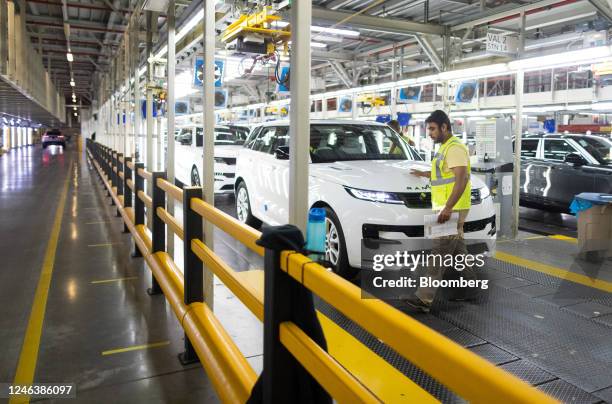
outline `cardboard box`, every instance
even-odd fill
[[[612,205],[595,205],[589,209],[578,213],[578,247],[581,254],[592,252],[598,252],[602,257],[612,256]]]

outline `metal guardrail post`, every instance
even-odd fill
[[[280,267],[280,258],[281,250],[266,248],[264,258],[264,362],[262,378],[263,403],[288,403],[296,400],[296,391],[292,378],[294,368],[298,365],[296,361],[284,346],[280,343],[279,332],[280,323],[291,319],[292,306],[291,302],[292,280]]]
[[[111,191],[113,187],[117,187],[117,174],[115,170],[117,166],[117,153],[113,150],[111,150],[110,155],[110,173],[111,177],[110,179]],[[115,201],[111,196],[111,205],[115,205]]]
[[[124,179],[121,178],[120,173],[124,172],[124,163],[122,163],[120,159],[123,157],[123,153],[117,153],[116,156],[116,161],[117,171],[116,175],[117,185],[117,196],[122,196],[123,194],[124,183]],[[116,213],[117,217],[121,217],[121,212],[120,214],[119,206]]]
[[[135,226],[140,225],[144,225],[144,219],[145,215],[144,208],[145,208],[144,203],[138,196],[139,191],[144,191],[144,178],[138,174],[138,169],[144,169],[144,163],[135,163],[133,173],[134,195],[134,214]],[[134,242],[134,250],[131,257],[142,257],[142,254],[136,244]]]
[[[132,159],[131,157],[125,157],[123,166],[124,170],[123,192],[124,198],[124,208],[132,207],[132,202],[133,194],[131,188],[128,186],[127,181],[128,179],[132,179],[132,169],[128,166]],[[124,227],[123,231],[125,233],[129,232],[127,225],[124,220]]]
[[[202,198],[202,187],[185,187],[183,190],[183,232],[184,278],[184,303],[188,305],[195,302],[204,302],[203,271],[204,270],[202,262],[191,249],[191,241],[195,239],[203,239],[203,234],[202,217],[197,213],[191,209],[190,203],[193,198]],[[178,355],[179,360],[182,365],[186,365],[198,362],[200,361],[189,339],[185,335],[185,351]]]
[[[157,208],[161,207],[165,209],[166,205],[166,196],[164,190],[157,186],[157,179],[159,178],[166,179],[166,172],[152,172],[152,210],[151,214],[152,220],[152,253],[163,252],[165,251],[166,243],[166,224],[157,214]],[[151,274],[152,282],[152,286],[147,291],[148,295],[153,295],[163,293],[158,283],[153,274]]]

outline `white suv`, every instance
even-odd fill
[[[403,141],[398,134],[385,125],[371,122],[325,120],[311,122],[309,180],[309,207],[324,207],[327,214],[326,260],[339,275],[350,277],[361,264],[361,239],[398,239],[410,237],[424,237],[424,215],[432,214],[429,180],[409,174],[412,167],[427,171],[431,166],[422,161],[417,152]],[[254,129],[238,155],[235,184],[237,216],[239,220],[252,226],[257,226],[263,222],[272,225],[286,224],[288,220],[289,159],[289,123],[270,122]],[[464,227],[466,238],[485,240],[489,252],[494,250],[495,230],[495,210],[488,190],[481,180],[472,177],[472,205]]]
[[[241,149],[248,134],[240,127],[215,126],[215,132],[214,163],[215,193],[222,193],[233,194],[236,158],[236,153]],[[177,180],[186,185],[201,186],[201,171],[203,156],[203,127],[183,127],[175,138],[175,176]]]

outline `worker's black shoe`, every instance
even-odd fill
[[[427,304],[420,299],[416,296],[412,296],[410,297],[402,300],[404,304],[412,308],[420,311],[424,313],[429,313],[431,308],[429,304]]]

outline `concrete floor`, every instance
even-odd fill
[[[73,144],[66,151],[53,147],[43,151],[40,146],[17,149],[0,158],[0,201],[2,240],[0,251],[3,261],[0,273],[0,306],[4,309],[0,321],[0,382],[13,381],[53,220],[65,179],[69,176],[69,185],[45,315],[34,380],[38,382],[59,382],[74,383],[77,387],[77,402],[92,403],[177,402],[218,402],[217,397],[200,365],[181,366],[175,356],[183,350],[183,334],[178,323],[162,295],[150,297],[144,292],[150,283],[150,271],[144,267],[143,260],[130,258],[129,236],[120,232],[122,226],[83,159],[78,156]],[[153,348],[103,355],[107,351],[146,344],[159,344]],[[130,278],[122,281],[111,281],[118,278]]]
[[[65,207],[34,380],[38,382],[71,382],[77,385],[77,402],[118,402],[218,402],[217,397],[200,365],[182,367],[175,358],[183,347],[183,334],[163,296],[148,296],[145,291],[150,284],[150,272],[140,259],[130,258],[130,236],[121,232],[122,225],[99,182],[72,144],[65,153],[55,147],[42,151],[40,146],[18,149],[0,158],[0,227],[2,234],[0,253],[4,259],[0,273],[0,301],[5,315],[0,317],[0,344],[5,348],[0,355],[0,383],[13,381],[47,244],[64,179],[69,178],[68,198]],[[561,398],[575,397],[574,402],[612,402],[612,388],[601,382],[596,386],[579,386],[580,378],[572,384],[563,378],[572,370],[559,368],[556,360],[572,350],[576,341],[561,340],[557,357],[531,356],[527,339],[504,340],[496,331],[504,327],[530,335],[537,331],[580,336],[581,324],[601,337],[612,334],[607,312],[594,317],[580,311],[584,304],[576,300],[559,303],[560,293],[574,288],[563,281],[548,301],[535,292],[551,287],[537,282],[550,281],[541,276],[521,278],[506,268],[497,268],[490,272],[495,293],[490,294],[494,304],[458,304],[448,308],[443,302],[429,315],[420,315],[400,305],[396,307],[499,365],[521,375],[527,370],[533,384]],[[612,261],[588,265],[575,258],[576,246],[570,242],[522,232],[520,241],[499,242],[498,250],[609,282],[612,278]],[[215,313],[257,372],[262,371],[262,325],[226,287],[215,280]],[[214,250],[233,268],[240,271],[263,267],[262,259],[222,232],[216,230]],[[604,337],[576,349],[587,357],[598,357],[597,367],[612,364],[609,340]],[[456,397],[442,393],[436,385],[427,380],[424,385],[445,402],[457,402]],[[215,199],[219,208],[233,214],[233,198],[222,196]],[[158,347],[103,355],[107,351],[154,343]],[[548,313],[544,325],[529,323],[537,313]],[[373,350],[382,356],[389,351],[382,343],[374,343]],[[389,361],[406,374],[412,374],[397,360],[388,356]],[[181,240],[174,238],[175,251],[182,251]],[[573,367],[589,369],[584,360]],[[501,305],[508,309],[501,315],[495,312]],[[182,267],[181,254],[175,254],[176,263]],[[530,342],[540,348],[546,339]],[[607,378],[605,372],[597,375],[598,380]],[[352,330],[357,339],[362,334]],[[176,218],[182,217],[177,207]]]

